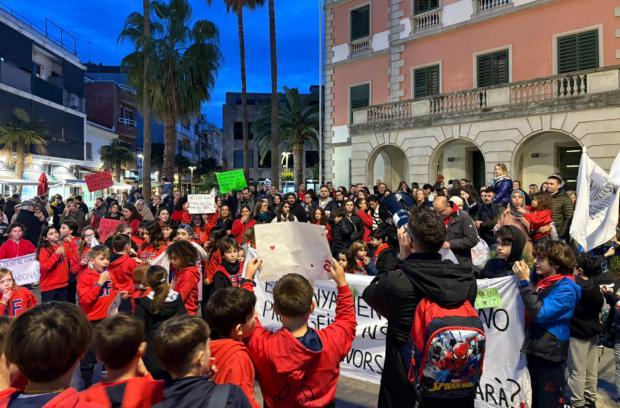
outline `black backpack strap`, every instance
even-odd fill
[[[231,388],[231,384],[224,384],[220,385],[216,385],[214,390],[208,403],[207,408],[221,408],[225,407],[228,400],[228,397],[230,393]]]

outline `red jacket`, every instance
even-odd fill
[[[209,234],[206,228],[207,227],[203,228],[196,226],[194,229],[195,242],[201,245],[202,245],[208,240],[209,236]]]
[[[109,317],[110,313],[110,307],[116,298],[118,291],[112,284],[111,280],[106,281],[102,287],[97,284],[100,273],[92,269],[88,268],[77,276],[77,291],[79,304],[89,321],[97,321]]]
[[[243,239],[246,231],[251,228],[256,224],[256,221],[251,219],[242,224],[241,219],[236,219],[233,223],[231,231],[231,235],[236,238],[236,240],[239,245],[243,244]]]
[[[193,265],[179,270],[175,270],[172,283],[172,288],[179,293],[184,302],[188,315],[192,316],[196,316],[198,309],[198,285],[200,282],[200,273],[196,265]]]
[[[110,276],[114,287],[120,291],[124,291],[131,293],[134,289],[133,272],[137,267],[138,265],[134,258],[130,257],[128,254],[124,254],[114,261],[110,263],[109,268]]]
[[[134,218],[129,221],[130,222],[124,221],[124,222],[130,226],[132,230],[132,236],[138,234],[140,224],[140,220],[136,218]]]
[[[257,372],[266,408],[323,407],[334,400],[340,370],[339,366],[341,361],[350,351],[356,330],[356,323],[353,297],[348,286],[338,287],[338,295],[336,305],[336,317],[334,322],[325,328],[316,331],[322,343],[322,351],[313,351],[307,348],[285,328],[272,333],[263,328],[257,318],[256,328],[247,341],[247,347]]]
[[[373,223],[373,219],[372,215],[369,214],[360,209],[358,209],[356,213],[360,218],[364,227],[363,241],[366,243],[369,243],[371,239],[370,236],[372,229]]]
[[[74,236],[69,242],[63,241],[63,246],[65,250],[65,255],[68,259],[69,271],[72,274],[78,274],[83,271],[86,267],[81,264],[81,258],[83,255],[87,255],[90,250],[90,248],[85,247],[82,256],[79,252],[79,244],[80,238]]]
[[[211,231],[217,224],[219,215],[217,211],[216,213],[211,214],[207,214],[206,232],[207,236],[209,236]]]
[[[102,408],[102,405],[85,401],[77,391],[73,388],[67,388],[40,408]],[[1,392],[0,395],[0,408],[8,408],[12,398],[16,394],[21,393],[21,391],[14,389],[9,389]]]
[[[174,210],[170,218],[178,223],[186,224],[190,224],[192,216],[188,211],[180,210]]]
[[[148,244],[144,249],[139,249],[137,254],[140,259],[145,262],[152,259],[156,258],[160,255],[167,249],[167,245],[161,243],[161,247],[157,250],[152,244]]]
[[[523,216],[530,224],[530,229],[533,234],[533,240],[535,241],[547,236],[552,232],[550,231],[546,233],[539,233],[538,230],[542,227],[548,225],[553,221],[552,216],[552,209],[546,209],[544,210],[535,210],[531,212],[523,214]]]
[[[63,288],[68,286],[69,270],[69,264],[68,257],[64,255],[59,255],[55,252],[60,245],[54,245],[48,248],[42,248],[39,252],[40,276],[40,288],[42,293],[56,289]]]
[[[163,393],[165,385],[163,381],[154,380],[150,374],[144,377],[139,377],[117,382],[101,382],[93,385],[85,391],[80,392],[80,399],[89,402],[97,403],[103,407],[111,407],[115,404],[122,403],[121,408],[148,408],[164,399]]]
[[[220,339],[210,341],[211,356],[216,360],[214,362],[218,370],[214,378],[215,384],[233,384],[239,386],[243,391],[254,408],[260,408],[254,396],[254,387],[255,371],[247,349],[243,343],[239,341],[231,339]]]
[[[36,252],[36,247],[28,240],[22,238],[19,242],[16,242],[11,239],[9,239],[0,246],[0,259],[7,259],[16,258],[22,256],[28,255]]]
[[[31,309],[37,305],[36,297],[27,289],[23,287],[17,287],[17,288],[9,300],[8,304],[4,304],[0,302],[0,315],[4,315],[10,317],[17,317],[23,313]]]

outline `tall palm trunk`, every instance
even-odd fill
[[[303,140],[301,141],[294,141],[292,146],[294,161],[294,181],[297,186],[303,182],[303,162],[304,144]]]
[[[241,76],[242,88],[242,109],[243,131],[243,168],[246,179],[249,179],[249,140],[247,98],[246,68],[245,57],[244,33],[243,26],[243,7],[239,5],[237,12],[238,30],[240,53]]]
[[[142,112],[144,120],[143,131],[143,150],[142,171],[143,195],[146,203],[149,204],[151,199],[151,145],[152,141],[151,128],[151,114],[149,82],[148,76],[150,61],[150,46],[151,32],[150,9],[150,0],[143,0],[144,30],[144,35],[146,40],[143,49],[144,60],[143,83],[143,91]]]
[[[15,169],[14,173],[17,180],[22,180],[23,178],[25,168],[26,156],[26,146],[20,145],[16,146],[16,150]],[[18,185],[16,188],[16,192],[21,195],[22,190],[22,186]]]
[[[278,98],[277,91],[278,87],[277,80],[277,61],[276,40],[275,17],[275,0],[269,0],[269,15],[270,37],[271,75],[272,88],[271,91],[271,178],[272,184],[278,187],[280,186],[280,152],[279,154],[280,141],[278,121]]]
[[[115,172],[115,177],[116,181],[120,183],[122,171],[122,164],[119,162],[117,162],[114,167],[115,169],[114,174]]]
[[[164,154],[164,158],[163,173],[170,181],[174,183],[175,162],[174,160],[176,152],[176,128],[175,130],[176,121],[175,117],[167,117],[164,122],[165,141]]]

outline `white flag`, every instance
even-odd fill
[[[570,232],[571,237],[583,247],[584,251],[589,251],[601,245],[615,237],[618,218],[620,183],[620,151],[612,164],[609,175],[588,156],[584,147],[580,163],[577,184],[577,200]]]

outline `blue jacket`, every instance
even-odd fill
[[[495,195],[492,202],[493,204],[505,206],[509,205],[511,201],[512,185],[512,179],[506,176],[502,176],[494,181],[494,185]]]
[[[530,282],[520,281],[520,293],[531,320],[522,349],[522,352],[555,362],[564,362],[568,352],[568,343],[570,336],[570,322],[577,304],[581,296],[581,288],[572,280],[568,278],[563,278],[549,288],[537,295],[535,288]]]

